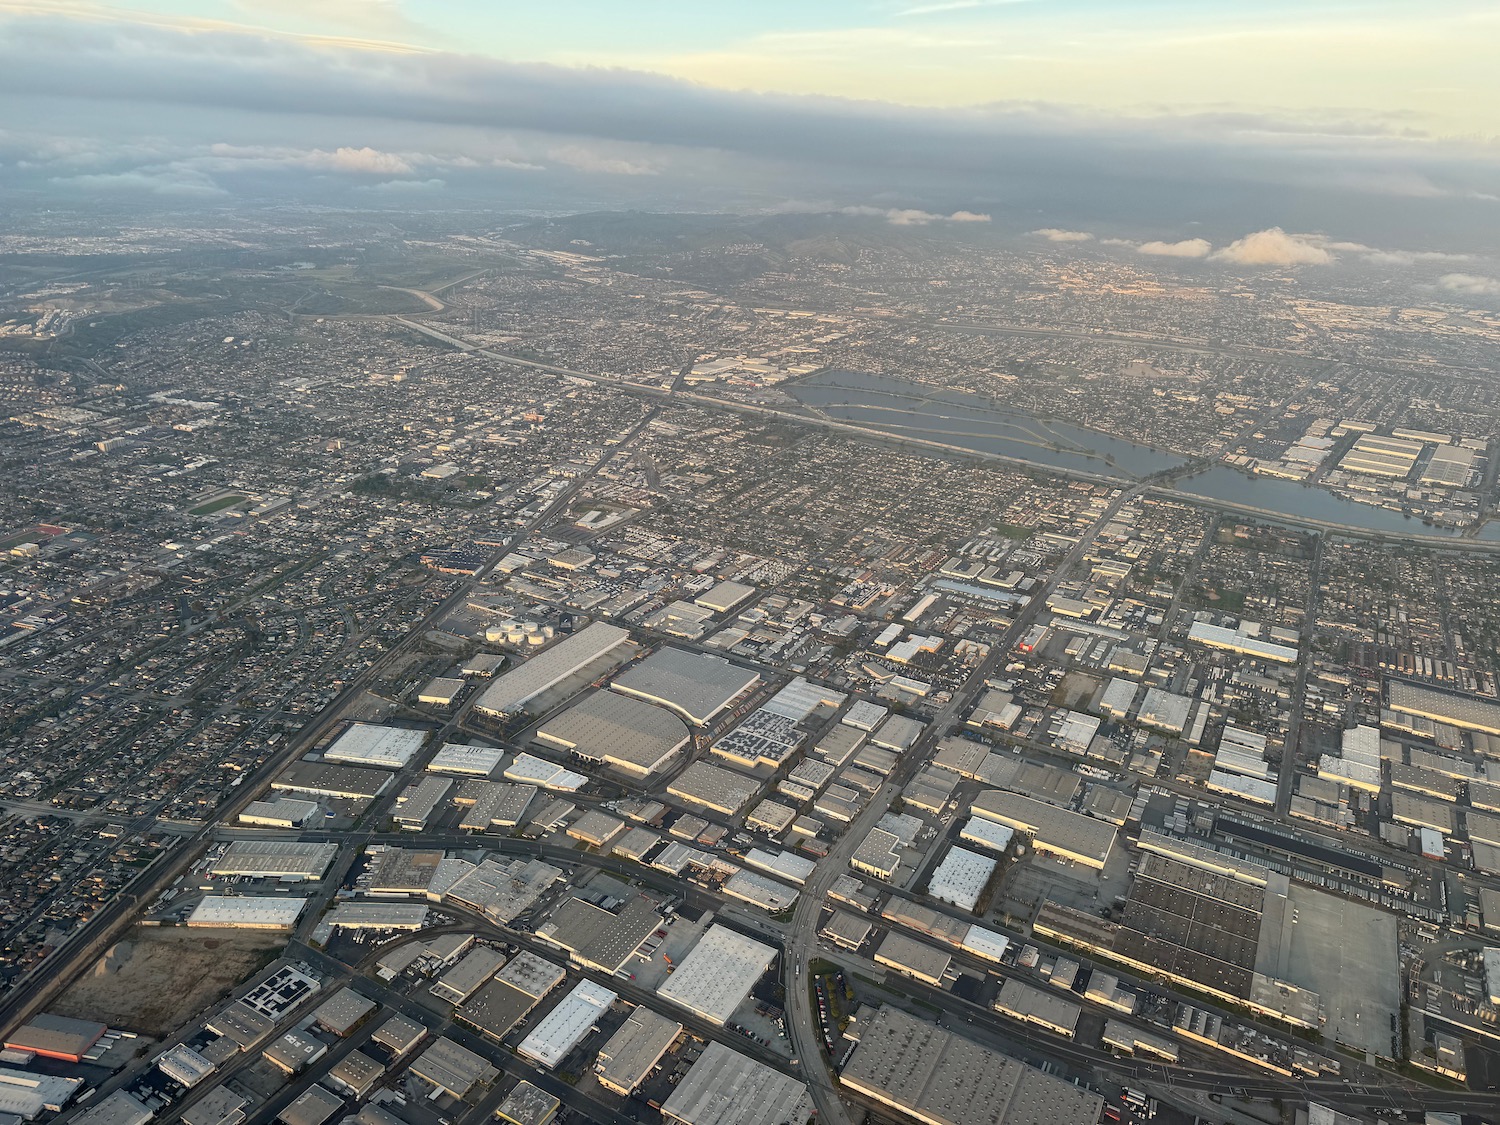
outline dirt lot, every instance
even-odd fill
[[[74,1017],[93,1019],[116,1027],[158,1037],[174,1029],[224,995],[239,982],[272,959],[286,941],[286,935],[268,931],[190,929],[179,927],[136,927],[86,975],[77,980],[51,1010]]]

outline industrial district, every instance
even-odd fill
[[[1375,356],[1369,306],[1261,279],[1226,297],[1054,245],[925,249],[870,233],[800,241],[726,218],[717,238],[620,215],[475,226],[386,216],[143,231],[10,253],[3,259],[0,452],[0,1125],[626,1125],[1043,1125],[1127,1121],[1316,1125],[1500,1121],[1500,558],[1496,557],[1497,316],[1429,303],[1388,307]]]

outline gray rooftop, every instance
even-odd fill
[[[711,1042],[662,1107],[664,1116],[687,1125],[784,1125],[805,1122],[811,1114],[812,1104],[805,1086],[796,1080],[716,1042]]]
[[[616,677],[612,685],[615,690],[656,702],[673,709],[695,724],[703,725],[738,696],[760,681],[759,673],[738,666],[721,657],[690,652],[667,645]]]
[[[1101,1097],[900,1011],[885,1006],[861,1033],[859,1044],[840,1076],[841,1083],[903,1109],[923,1120],[947,1122],[953,1125],[1054,1125],[1059,1122],[1097,1122],[1105,1100]]]
[[[665,709],[632,697],[600,690],[538,726],[536,737],[543,742],[566,748],[585,758],[618,765],[637,773],[648,773],[657,768],[665,758],[690,740],[690,730],[683,721]]]
[[[642,1005],[637,1007],[598,1053],[596,1070],[605,1084],[620,1089],[633,1090],[657,1063],[683,1029],[681,1024]]]

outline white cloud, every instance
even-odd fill
[[[361,148],[341,147],[330,153],[315,149],[308,153],[305,159],[306,166],[312,168],[325,168],[333,171],[391,176],[409,174],[413,170],[411,164],[400,156],[366,146]]]
[[[1423,262],[1461,262],[1473,260],[1473,255],[1430,251],[1378,250],[1366,248],[1366,261],[1373,264],[1399,266],[1406,266]]]
[[[1278,226],[1243,236],[1212,255],[1213,259],[1243,265],[1267,265],[1272,266],[1329,264],[1336,259],[1317,239],[1288,233]]]
[[[354,189],[374,193],[397,195],[407,195],[441,190],[446,186],[446,182],[438,177],[424,180],[390,180]]]
[[[925,225],[936,222],[947,222],[970,223],[992,221],[989,215],[966,211],[956,211],[949,215],[910,208],[883,208],[870,205],[856,205],[840,208],[838,213],[861,217],[884,217],[891,225],[908,226]]]
[[[144,168],[125,172],[88,174],[52,179],[52,183],[62,187],[74,187],[92,191],[145,193],[153,195],[201,199],[222,197],[228,194],[209,176],[190,169],[168,167],[164,168]]]
[[[1078,242],[1091,240],[1094,236],[1088,232],[1065,230],[1054,228],[1042,228],[1029,233],[1040,236],[1054,242]]]
[[[1210,253],[1212,246],[1206,239],[1196,238],[1169,243],[1162,241],[1150,241],[1137,246],[1138,252],[1149,255],[1170,257],[1193,258],[1204,258]]]
[[[1476,296],[1495,297],[1500,296],[1500,279],[1477,275],[1458,273],[1446,274],[1438,280],[1440,288],[1452,293],[1468,296]]]
[[[547,154],[552,160],[581,172],[631,176],[655,176],[659,171],[647,161],[610,155],[579,145],[564,145],[551,148]]]
[[[942,218],[942,216],[917,209],[890,209],[885,214],[887,221],[894,225],[912,226],[929,224]]]

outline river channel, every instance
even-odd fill
[[[828,417],[919,440],[933,441],[1057,469],[1136,478],[1184,465],[1186,459],[1158,448],[1128,442],[1101,432],[1006,408],[979,394],[919,384],[900,378],[832,368],[783,387],[805,405]],[[1177,490],[1190,495],[1259,509],[1265,513],[1346,526],[1372,532],[1442,537],[1459,535],[1454,529],[1426,525],[1399,512],[1348,500],[1323,489],[1273,477],[1251,476],[1220,465],[1178,482]],[[1500,542],[1500,522],[1490,521],[1478,538]]]

